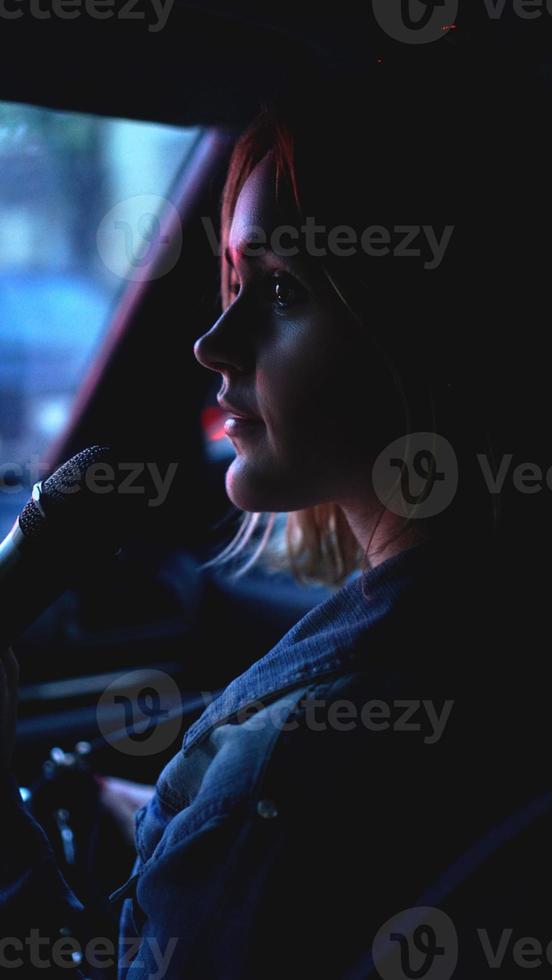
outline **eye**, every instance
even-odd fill
[[[268,273],[266,278],[265,283],[269,297],[276,307],[280,309],[287,309],[302,298],[305,291],[302,286],[294,277],[287,273],[275,272],[277,273]],[[228,287],[230,295],[235,297],[241,292],[241,284],[235,279],[230,282]]]
[[[271,294],[276,306],[282,309],[286,309],[301,299],[302,288],[298,282],[290,275],[286,273],[276,273],[271,276],[269,287]]]

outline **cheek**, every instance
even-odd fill
[[[295,323],[294,329],[281,335],[258,366],[257,383],[260,401],[268,426],[268,434],[273,451],[285,465],[302,468],[341,467],[348,462],[364,463],[377,455],[394,430],[398,397],[386,367],[364,338],[353,334],[348,326],[321,314],[317,318]]]
[[[327,396],[328,385],[333,387],[336,381],[327,348],[320,344],[320,337],[311,337],[311,332],[299,327],[294,331],[280,337],[258,364],[257,377],[257,386],[260,401],[275,437],[285,435],[288,439],[295,429],[302,429],[307,421],[324,411],[330,414],[329,406],[331,400]]]
[[[279,338],[259,361],[257,369],[257,388],[260,406],[268,426],[268,432],[275,450],[279,455],[288,457],[299,465],[314,455],[319,459],[322,450],[328,457],[334,457],[336,448],[342,441],[347,430],[357,419],[359,408],[365,403],[366,395],[361,389],[363,378],[354,365],[358,365],[358,357],[354,357],[333,325],[325,323],[322,317],[316,322],[296,323],[295,328]]]

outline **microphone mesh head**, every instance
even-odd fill
[[[40,493],[33,491],[33,498],[24,507],[19,517],[19,526],[26,539],[36,541],[45,537],[55,537],[56,544],[77,547],[84,542],[95,544],[101,548],[119,546],[115,538],[119,508],[117,492],[99,492],[93,481],[94,467],[98,464],[104,464],[115,472],[112,450],[108,447],[92,446],[80,452],[63,464],[42,482]],[[114,481],[113,490],[117,489]]]
[[[44,523],[44,519],[34,502],[31,499],[25,506],[19,516],[19,525],[25,536],[29,538],[33,537],[40,532],[41,525]]]
[[[76,491],[70,488],[77,487],[82,490],[87,488],[86,479],[91,466],[100,462],[113,463],[112,453],[109,447],[92,446],[80,452],[60,466],[43,483],[43,492],[49,500],[66,500],[68,493],[72,494]]]

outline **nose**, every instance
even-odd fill
[[[231,303],[209,330],[196,340],[193,347],[194,354],[199,363],[210,370],[222,372],[226,369],[231,368],[244,372],[250,369],[254,358],[254,354],[242,313],[239,308],[239,299]]]

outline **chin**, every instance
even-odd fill
[[[304,485],[300,487],[297,481],[297,470],[293,473],[274,472],[268,473],[238,455],[233,461],[226,473],[225,484],[227,494],[230,500],[237,508],[249,512],[291,512],[307,508],[321,502],[318,496],[312,491],[313,482],[307,490]]]
[[[272,491],[265,481],[257,479],[251,474],[243,471],[248,468],[238,464],[234,461],[226,474],[226,492],[231,502],[238,508],[244,511],[253,512],[284,511],[286,507],[282,506],[277,494]]]

